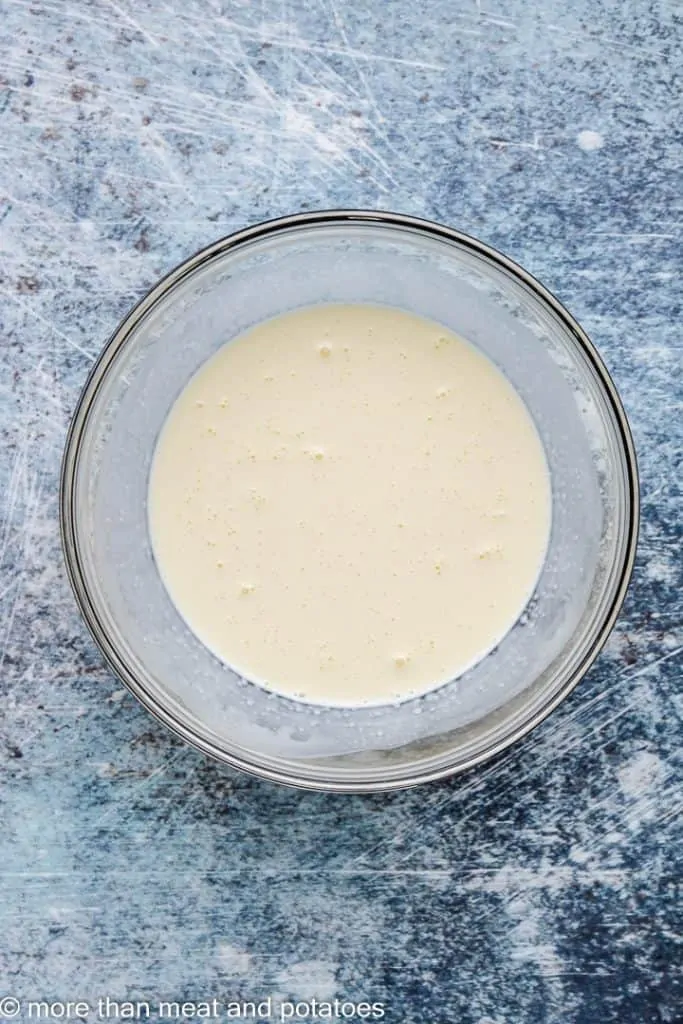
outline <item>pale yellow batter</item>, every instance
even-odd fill
[[[163,580],[181,615],[208,648],[247,677],[281,693],[319,703],[350,704],[386,702],[428,690],[462,672],[494,646],[517,620],[534,588],[546,550],[550,524],[550,484],[544,452],[529,413],[514,389],[486,356],[439,325],[395,309],[362,305],[319,305],[266,321],[222,348],[192,379],[173,407],[160,436],[149,483],[149,515],[153,548]]]

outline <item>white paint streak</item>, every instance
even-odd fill
[[[224,942],[219,944],[216,956],[217,962],[222,972],[229,974],[232,978],[241,977],[248,977],[253,965],[252,957],[246,952],[228,943]]]
[[[282,990],[295,998],[307,999],[332,1000],[338,993],[337,975],[338,967],[334,962],[313,960],[292,964],[277,975],[277,981]]]
[[[603,136],[598,132],[591,130],[583,130],[578,133],[576,140],[579,148],[586,152],[590,152],[601,149],[605,144]]]
[[[653,556],[648,561],[645,567],[645,574],[648,579],[655,582],[659,582],[671,585],[675,584],[678,573],[677,565],[673,561],[668,561],[662,557]]]
[[[646,794],[652,794],[662,783],[665,773],[665,768],[660,759],[653,751],[641,750],[625,765],[618,771],[618,778],[621,789],[626,797],[634,799],[639,798]]]

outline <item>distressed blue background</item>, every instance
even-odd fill
[[[385,1001],[390,1024],[638,1024],[683,1021],[681,679],[680,459],[681,455],[682,7],[676,0],[309,0],[1,0],[0,5],[0,645],[1,713],[0,994],[59,999],[333,997]],[[93,358],[123,312],[164,272],[198,247],[251,222],[298,210],[332,206],[384,207],[443,220],[505,250],[556,292],[597,342],[624,398],[639,450],[644,518],[637,568],[624,613],[602,657],[571,698],[535,734],[482,771],[411,793],[359,798],[298,793],[221,770],[162,731],[106,671],[77,614],[60,561],[57,510],[58,467],[68,418]]]

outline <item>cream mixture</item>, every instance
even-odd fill
[[[498,368],[478,350],[438,324],[397,309],[364,305],[319,305],[267,320],[221,348],[195,375],[172,407],[157,444],[149,487],[149,521],[154,554],[166,588],[181,615],[204,644],[243,675],[285,695],[323,704],[381,703],[423,693],[463,672],[496,645],[518,619],[535,586],[547,547],[551,514],[550,482],[543,447],[526,406]]]

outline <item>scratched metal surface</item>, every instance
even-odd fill
[[[681,885],[681,631],[680,494],[681,52],[683,12],[676,0],[449,0],[336,2],[332,0],[4,0],[0,5],[0,292],[0,625],[2,786],[0,956],[2,988],[21,999],[339,997],[385,1001],[390,1022],[638,1024],[683,1021]],[[337,205],[396,209],[445,221],[500,247],[546,282],[581,320],[601,349],[625,400],[640,455],[644,522],[635,580],[618,627],[597,665],[566,704],[529,738],[482,771],[417,791],[366,799],[297,793],[218,769],[163,731],[109,675],[79,619],[60,562],[57,511],[58,468],[67,421],[93,357],[121,315],[157,277],[192,251],[235,228],[286,212]]]

